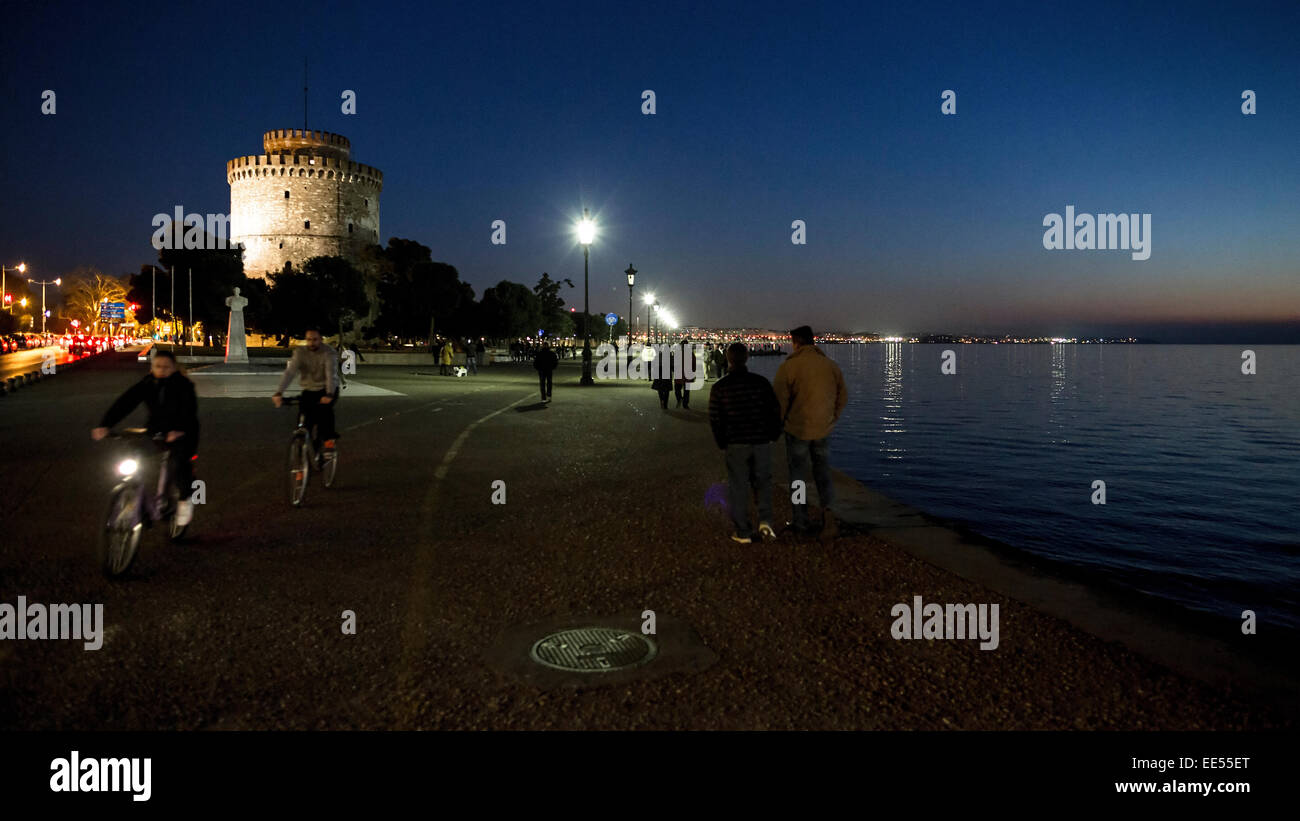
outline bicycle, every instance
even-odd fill
[[[100,545],[100,564],[108,577],[120,577],[130,569],[136,557],[144,529],[158,523],[166,523],[165,537],[171,542],[180,541],[189,527],[176,522],[177,503],[181,500],[180,490],[171,479],[169,463],[170,447],[163,433],[151,435],[144,428],[129,428],[110,436],[114,439],[139,441],[147,436],[160,453],[157,484],[153,493],[148,492],[142,467],[148,456],[138,447],[133,447],[128,455],[117,463],[116,469],[121,481],[111,490],[109,507]]]
[[[288,452],[289,499],[292,506],[300,507],[305,500],[308,483],[313,466],[321,474],[323,487],[329,488],[333,486],[336,474],[338,458],[337,447],[326,453],[317,448],[315,432],[307,429],[305,416],[300,407],[295,428],[291,436]],[[299,404],[300,396],[282,398],[282,406]]]

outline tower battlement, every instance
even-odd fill
[[[282,177],[304,177],[340,179],[346,182],[373,187],[377,191],[382,189],[383,172],[372,166],[334,157],[323,156],[277,154],[273,155],[250,155],[227,161],[227,182],[232,183],[237,179],[277,176]]]
[[[345,137],[330,132],[298,129],[278,129],[265,132],[263,136],[264,154],[314,154],[318,156],[331,156],[347,159],[350,153],[350,141]]]

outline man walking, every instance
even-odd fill
[[[814,333],[806,324],[790,331],[793,351],[779,367],[774,380],[774,388],[783,424],[790,481],[802,480],[806,496],[808,485],[808,468],[811,461],[813,478],[824,513],[820,537],[827,542],[838,534],[832,511],[834,500],[829,458],[829,436],[847,403],[847,391],[841,368],[814,344]],[[789,524],[799,535],[809,535],[812,531],[805,503],[793,505],[793,520]]]
[[[549,402],[551,398],[553,382],[553,372],[558,365],[558,359],[555,353],[551,350],[549,342],[544,342],[534,359],[534,368],[538,371],[542,402]]]
[[[697,371],[697,363],[690,337],[685,337],[683,341],[673,348],[674,354],[673,366],[675,370],[680,359],[681,375],[674,374],[674,393],[677,407],[683,407],[688,410],[691,390],[688,386],[687,375],[689,375],[692,383]]]
[[[765,377],[747,370],[747,347],[738,341],[727,349],[728,372],[712,389],[709,404],[710,425],[717,445],[724,450],[728,476],[730,510],[735,529],[731,539],[744,545],[752,542],[749,508],[751,491],[755,494],[759,520],[758,533],[765,540],[776,539],[772,525],[771,442],[780,436],[782,427],[779,403],[771,385]]]

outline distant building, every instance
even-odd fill
[[[374,167],[350,161],[350,140],[330,132],[283,128],[263,134],[263,154],[239,157],[227,163],[227,178],[231,189],[230,238],[244,248],[244,272],[251,277],[284,270],[287,265],[298,271],[308,259],[317,256],[341,256],[358,264],[362,247],[379,243],[379,197],[383,183],[383,173]]]

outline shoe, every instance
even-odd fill
[[[734,541],[741,544],[748,544],[752,543],[752,539],[747,536],[741,536],[738,534],[733,533],[730,538]]]
[[[769,523],[764,522],[759,524],[759,534],[763,541],[776,541],[777,536],[773,528]]]
[[[193,519],[193,503],[183,500],[177,502],[175,513],[175,524],[179,527],[184,527],[191,523]]]

